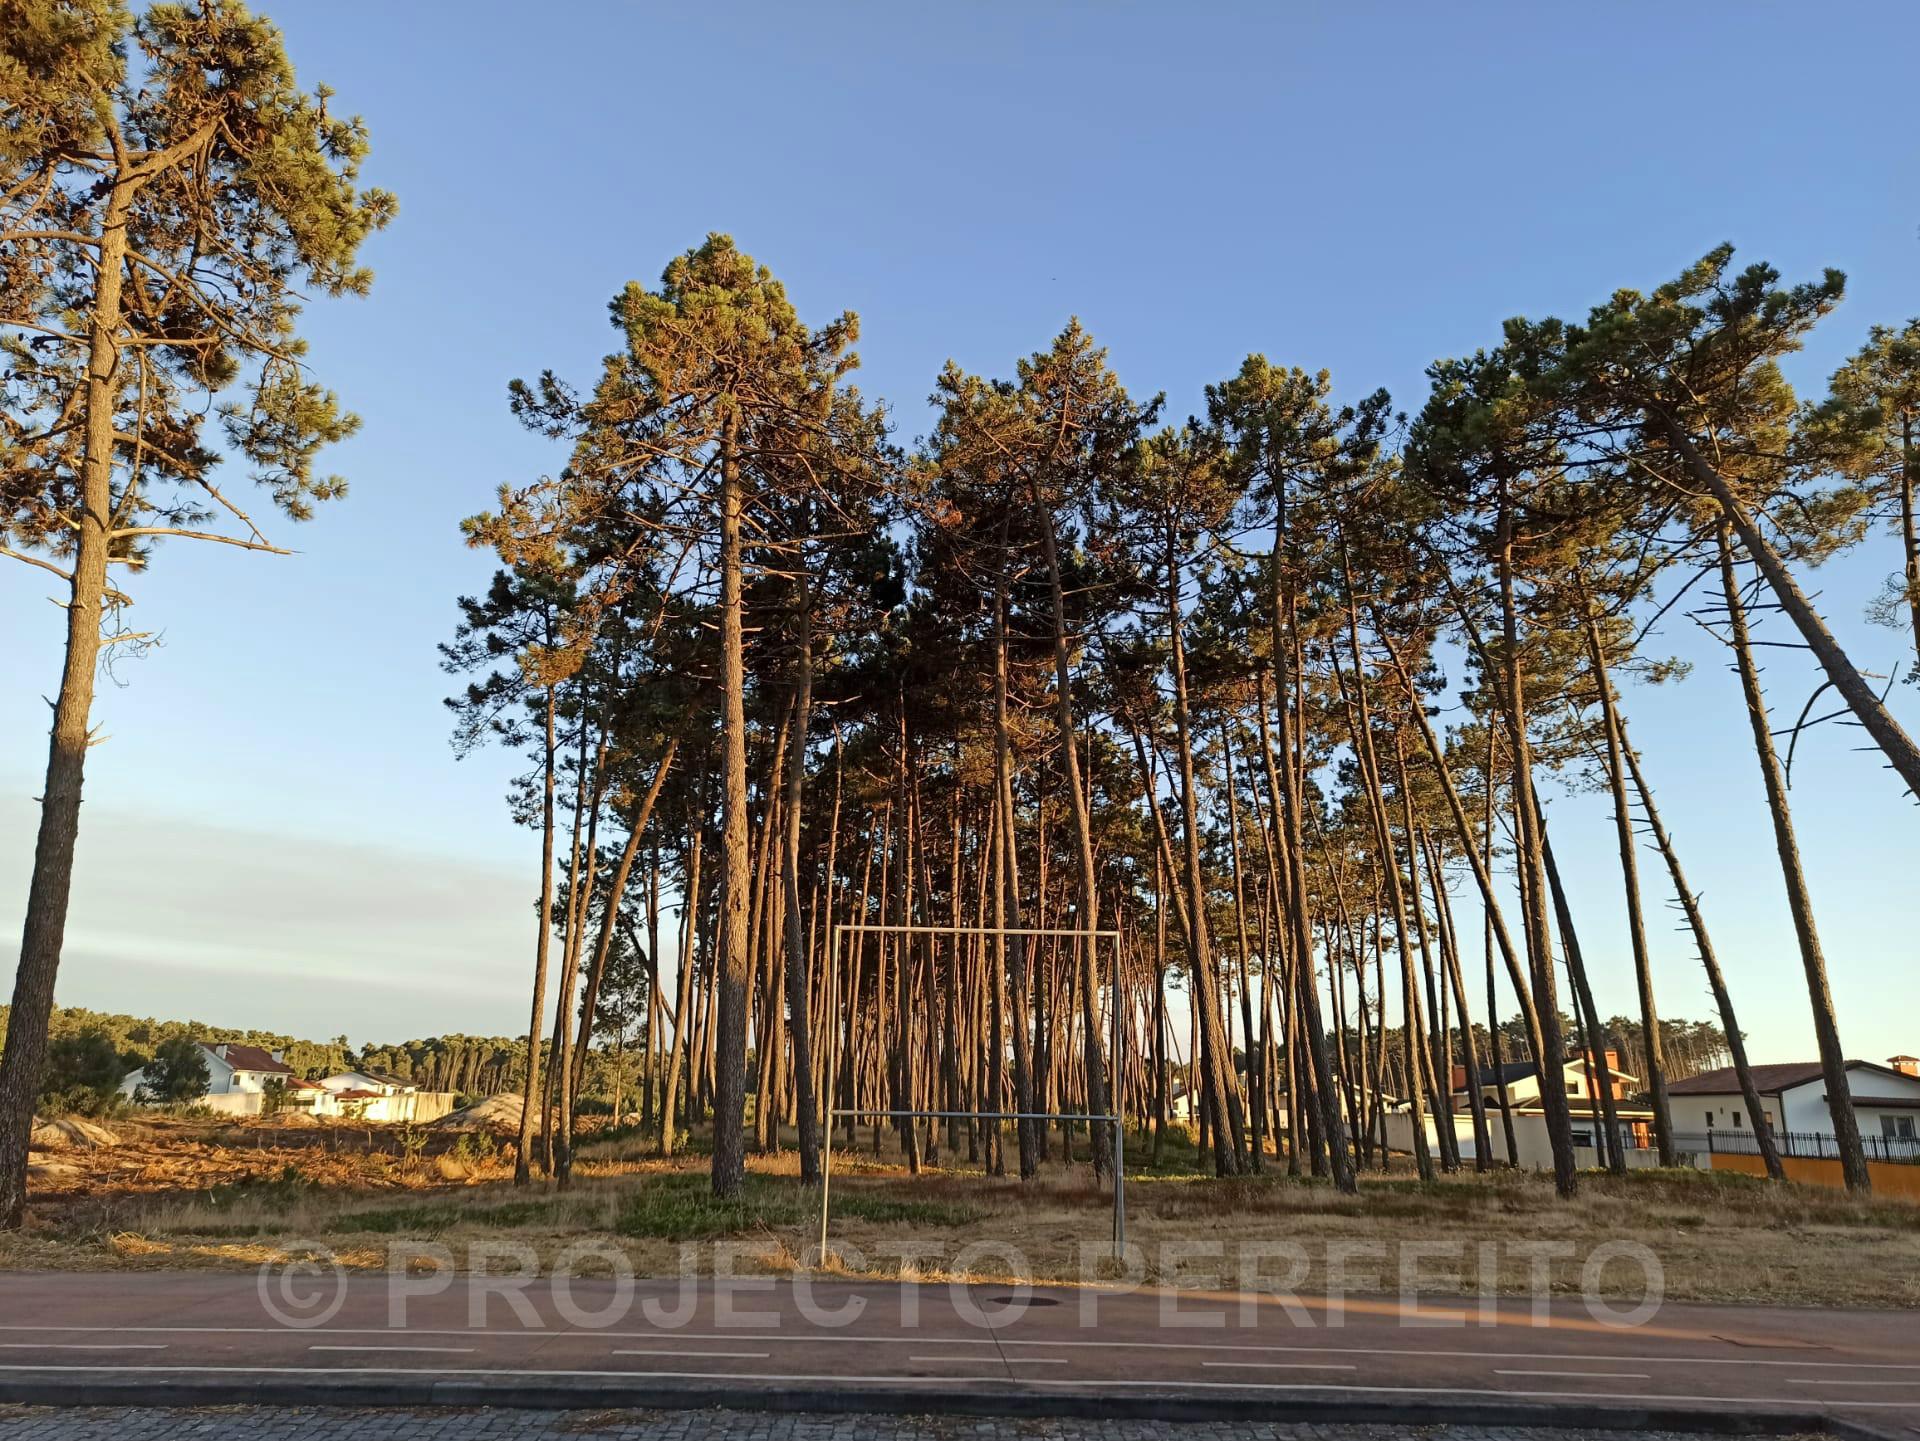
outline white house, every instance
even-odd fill
[[[1570,1059],[1562,1066],[1577,1164],[1584,1167],[1603,1164],[1604,1112],[1597,1114],[1600,1095],[1609,1093],[1614,1101],[1614,1115],[1626,1162],[1631,1167],[1652,1166],[1658,1157],[1652,1150],[1652,1112],[1627,1101],[1640,1079],[1619,1069],[1617,1052],[1608,1049],[1603,1056]],[[1503,1063],[1497,1076],[1489,1065],[1480,1067],[1478,1078],[1486,1112],[1492,1159],[1532,1169],[1549,1169],[1554,1161],[1541,1092],[1539,1067],[1532,1061]],[[1472,1158],[1476,1147],[1465,1066],[1456,1065],[1452,1071],[1452,1121],[1462,1156]],[[1412,1130],[1409,1111],[1403,1106],[1388,1116],[1388,1144],[1395,1150],[1411,1150]],[[1430,1101],[1425,1115],[1428,1146],[1437,1149],[1440,1119]],[[1513,1122],[1514,1154],[1509,1158],[1500,1100],[1503,1090]]]
[[[329,1094],[333,1110],[343,1116],[378,1122],[410,1121],[430,1119],[421,1103],[422,1094],[415,1082],[381,1071],[355,1070],[323,1078],[319,1085]]]
[[[1562,1067],[1566,1094],[1574,1104],[1597,1098],[1605,1087],[1616,1101],[1625,1099],[1639,1078],[1618,1069],[1618,1053],[1609,1048],[1601,1057],[1567,1060]],[[1540,1106],[1541,1090],[1538,1065],[1530,1060],[1503,1064],[1496,1078],[1490,1066],[1483,1065],[1478,1072],[1485,1104],[1497,1106],[1502,1085],[1511,1106]],[[1466,1069],[1458,1064],[1452,1070],[1452,1086],[1458,1108],[1466,1105]]]
[[[1875,1159],[1920,1159],[1920,1059],[1904,1055],[1891,1058],[1886,1066],[1852,1059],[1845,1062],[1849,1091],[1858,1125]],[[1756,1065],[1751,1068],[1763,1109],[1762,1122],[1775,1133],[1808,1138],[1813,1155],[1824,1153],[1819,1142],[1836,1134],[1821,1063],[1811,1062]],[[1731,1067],[1673,1082],[1668,1089],[1676,1133],[1696,1136],[1752,1134],[1756,1123]]]
[[[295,1079],[291,1068],[285,1063],[282,1052],[239,1043],[198,1043],[209,1071],[208,1093],[200,1102],[216,1110],[237,1114],[256,1114],[262,1109],[261,1100],[270,1083],[288,1084]],[[119,1088],[121,1094],[133,1099],[148,1076],[144,1067],[125,1076]]]

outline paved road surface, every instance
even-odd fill
[[[1577,1302],[1427,1302],[1415,1308],[1384,1300],[1265,1302],[1239,1296],[840,1282],[640,1282],[626,1295],[612,1283],[426,1278],[434,1294],[405,1294],[379,1276],[306,1278],[327,1314],[320,1326],[284,1325],[268,1309],[298,1298],[241,1273],[0,1274],[0,1400],[212,1399],[507,1402],[555,1407],[730,1402],[836,1411],[940,1397],[940,1404],[1040,1413],[1091,1396],[1111,1415],[1325,1419],[1336,1405],[1355,1420],[1404,1418],[1407,1411],[1518,1422],[1545,1407],[1640,1413],[1651,1426],[1680,1414],[1756,1419],[1823,1412],[1893,1435],[1920,1435],[1920,1319],[1912,1313],[1666,1304],[1642,1326],[1611,1326]]]

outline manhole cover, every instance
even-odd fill
[[[1009,1294],[987,1298],[988,1304],[1011,1305],[1024,1305],[1031,1308],[1057,1307],[1060,1303],[1057,1298],[1041,1297],[1016,1297]]]

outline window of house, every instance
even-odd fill
[[[1742,1114],[1739,1110],[1732,1111],[1732,1124],[1733,1128],[1738,1129],[1742,1127]]]
[[[1709,1109],[1705,1114],[1705,1124],[1708,1129],[1712,1129],[1713,1125],[1713,1111]]]
[[[1914,1117],[1908,1116],[1899,1116],[1883,1115],[1881,1119],[1882,1135],[1889,1139],[1914,1139],[1916,1134]]]

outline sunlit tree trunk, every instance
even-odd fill
[[[1576,1014],[1583,1037],[1582,1072],[1588,1086],[1590,1118],[1594,1126],[1597,1152],[1612,1172],[1624,1175],[1627,1167],[1622,1146],[1610,1075],[1605,1066],[1605,1037],[1592,995],[1590,980],[1569,904],[1543,819],[1539,826],[1544,864],[1571,980],[1575,994]]]
[[[1828,1104],[1847,1188],[1861,1193],[1871,1189],[1871,1179],[1851,1099],[1849,1084],[1824,957],[1815,924],[1811,899],[1788,804],[1785,783],[1773,743],[1766,705],[1755,663],[1736,571],[1730,525],[1724,522],[1716,529],[1722,586],[1741,685],[1765,789],[1787,896],[1805,973]],[[1755,1120],[1764,1123],[1764,1111]]]
[[[1635,842],[1628,805],[1622,750],[1621,723],[1597,619],[1590,614],[1585,628],[1589,656],[1599,699],[1605,740],[1609,788],[1615,814],[1615,830],[1625,894],[1626,912],[1643,1028],[1646,1074],[1654,1116],[1654,1134],[1662,1167],[1676,1165],[1660,1020],[1654,990],[1650,952],[1646,936]]]
[[[1079,901],[1076,928],[1086,932],[1097,928],[1099,922],[1098,879],[1073,712],[1070,651],[1067,637],[1065,603],[1053,513],[1045,508],[1037,491],[1032,496],[1035,517],[1042,539],[1050,589],[1056,687],[1055,710],[1078,865]],[[1094,961],[1096,941],[1089,935],[1077,938],[1078,982],[1085,1073],[1085,1096],[1089,1114],[1108,1114],[1109,1107],[1105,1065],[1098,1016],[1098,984]],[[1112,1174],[1112,1136],[1107,1126],[1093,1126],[1090,1146],[1094,1171],[1099,1178]]]
[[[737,445],[739,414],[733,407],[726,418],[721,454],[720,516],[722,733],[722,887],[716,978],[715,1104],[711,1189],[716,1198],[731,1199],[738,1196],[744,1175],[745,1150],[744,1117],[749,969],[748,905],[751,886],[745,712],[742,528],[743,496]]]
[[[40,819],[4,1052],[0,1052],[0,1228],[15,1229],[24,1225],[29,1137],[42,1073],[73,875],[93,695],[99,663],[110,545],[117,378],[128,217],[137,185],[123,171],[114,182],[102,219],[89,317],[84,444],[80,475],[82,512],[75,536],[61,682],[54,704]]]
[[[808,955],[804,940],[800,884],[800,868],[808,728],[810,723],[813,674],[811,599],[803,555],[796,559],[795,593],[796,661],[797,673],[786,784],[785,886],[786,996],[791,1018],[791,1051],[796,1092],[797,1128],[802,1183],[817,1185],[820,1177],[820,1126],[814,1082],[813,1038],[809,1001]]]
[[[1498,575],[1503,633],[1504,710],[1519,825],[1518,863],[1521,873],[1523,908],[1528,930],[1535,1005],[1539,1020],[1541,1049],[1538,1059],[1544,1115],[1553,1155],[1556,1189],[1563,1198],[1577,1192],[1577,1175],[1563,1069],[1564,1051],[1553,967],[1538,811],[1533,786],[1531,752],[1513,576],[1513,543],[1510,501],[1502,494],[1498,524]]]
[[[531,1014],[523,1082],[523,1104],[518,1130],[514,1181],[517,1186],[529,1185],[536,1110],[541,1104],[545,1081],[541,1061],[541,1041],[544,1022],[552,924],[553,861],[555,838],[556,764],[556,691],[551,685],[546,688],[544,708],[542,835],[542,876],[537,915],[536,953]]]
[[[998,850],[994,891],[995,927],[1024,928],[1017,849],[1008,711],[1009,666],[1007,624],[1007,578],[1004,564],[998,573],[994,615],[994,680],[993,685],[995,764],[994,776]],[[1025,1115],[1035,1112],[1032,1045],[1025,1000],[1028,990],[1028,937],[1002,934],[995,936],[996,953],[1012,1003],[1012,1031],[1014,1110]],[[1016,1121],[1019,1176],[1026,1181],[1036,1175],[1039,1159],[1036,1123]],[[1001,539],[1003,553],[1007,534],[1003,525]]]
[[[1716,1005],[1737,1081],[1750,1115],[1755,1118],[1756,1143],[1770,1179],[1780,1181],[1786,1178],[1773,1131],[1765,1122],[1766,1113],[1749,1061],[1731,997],[1695,894],[1688,885],[1673,843],[1661,820],[1635,749],[1622,735],[1622,749],[1636,787],[1648,827],[1669,870],[1677,898],[1686,917]]]

